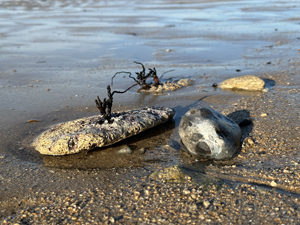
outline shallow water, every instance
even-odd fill
[[[132,61],[144,62],[146,68],[155,66],[162,81],[188,77],[195,80],[193,86],[159,96],[136,93],[137,88],[115,98],[115,110],[137,108],[149,105],[163,105],[176,108],[175,125],[179,122],[181,116],[191,107],[199,105],[225,105],[238,95],[213,89],[211,85],[233,76],[252,74],[260,76],[285,69],[287,60],[298,57],[300,19],[299,15],[300,2],[296,1],[193,1],[184,2],[161,0],[149,2],[141,1],[78,1],[56,0],[36,1],[23,0],[19,1],[0,1],[0,83],[1,141],[2,145],[1,152],[18,155],[22,158],[37,162],[42,162],[41,157],[31,149],[24,149],[23,140],[31,139],[49,125],[98,113],[94,105],[94,97],[106,95],[106,86],[115,72],[124,70],[134,73],[142,69]],[[127,77],[119,76],[114,81],[114,89],[123,90],[130,86],[133,81]],[[30,119],[43,120],[41,123],[25,123]],[[269,80],[271,88],[274,82]]]

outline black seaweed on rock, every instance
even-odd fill
[[[129,77],[133,79],[136,83],[128,88],[124,91],[115,91],[111,92],[111,88],[108,84],[107,89],[108,99],[104,98],[102,102],[99,97],[98,95],[96,100],[95,101],[96,105],[99,110],[102,117],[100,121],[98,122],[101,124],[105,122],[106,119],[110,124],[114,121],[111,118],[111,110],[113,102],[113,95],[116,93],[124,93],[133,87],[137,85],[139,85],[144,89],[149,89],[151,88],[151,84],[147,84],[146,81],[149,77],[152,77],[155,86],[158,86],[160,83],[159,79],[156,73],[157,73],[155,68],[151,69],[150,67],[148,74],[146,74],[144,65],[142,63],[134,61],[134,63],[139,64],[142,66],[142,71],[138,72],[136,72],[136,78],[132,76],[131,77],[131,72],[121,71],[116,73],[112,78],[112,83],[111,83],[113,86],[113,80],[117,74],[124,73],[130,74],[129,75]]]
[[[153,69],[149,68],[148,67],[149,71],[146,75],[146,73],[145,68],[143,64],[139,62],[134,61],[134,63],[139,64],[142,66],[142,71],[138,72],[136,72],[137,77],[133,77],[131,74],[131,72],[121,71],[122,72],[117,72],[112,78],[112,83],[113,85],[113,80],[116,75],[121,73],[125,73],[129,74],[129,77],[133,79],[136,83],[142,87],[142,89],[149,89],[151,88],[151,84],[146,83],[146,80],[151,77],[153,78],[154,86],[158,86],[160,83],[159,79],[157,75],[156,69],[154,67]]]
[[[119,93],[121,94],[126,92],[133,87],[137,85],[138,84],[135,84],[131,86],[124,91],[113,91],[111,94],[111,88],[109,84],[107,87],[107,89],[108,99],[104,98],[102,102],[99,97],[98,95],[96,100],[95,101],[96,105],[100,112],[100,114],[104,117],[98,122],[101,124],[105,122],[106,119],[109,123],[112,123],[113,121],[111,118],[111,110],[113,102],[113,96],[115,93]]]

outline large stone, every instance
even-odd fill
[[[260,78],[256,76],[250,75],[245,75],[247,76],[236,77],[228,79],[220,83],[219,87],[223,89],[243,90],[252,91],[263,91],[263,90],[265,86],[265,82]]]
[[[223,160],[232,158],[237,151],[239,150],[241,137],[241,130],[238,124],[233,121],[227,117],[212,109],[206,108],[196,108],[189,111],[183,116],[180,122],[179,129],[179,134],[186,149],[190,154],[196,156],[200,158],[208,159]]]
[[[165,122],[169,120],[174,116],[175,112],[173,109],[162,107],[153,107],[151,108],[147,108],[120,113],[116,113],[112,115],[113,122],[109,124],[106,120],[105,123],[99,123],[103,118],[99,115],[80,119],[56,125],[55,125],[43,133],[34,140],[33,145],[41,154],[50,155],[65,155],[77,153],[83,150],[89,150],[98,147],[108,146],[134,135]]]

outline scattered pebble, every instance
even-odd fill
[[[137,153],[142,155],[143,154],[147,151],[146,150],[145,148],[140,148],[134,151],[137,152]]]
[[[250,138],[248,138],[247,141],[250,145],[253,145],[254,143],[252,139]]]
[[[278,184],[274,181],[273,181],[269,184],[273,187],[276,187],[277,185]]]
[[[267,115],[266,113],[262,113],[260,116],[264,118],[268,116]]]
[[[118,152],[117,150],[117,154],[129,154],[133,152],[131,148],[127,145],[122,145],[121,147],[120,145]]]
[[[212,86],[212,87],[217,88],[218,86],[217,82],[216,84],[215,82]]]
[[[204,203],[203,204],[205,208],[208,208],[210,206],[210,202],[206,200],[202,202]]]

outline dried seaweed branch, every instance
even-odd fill
[[[143,64],[139,62],[134,61],[134,63],[139,64],[142,66],[142,71],[138,72],[136,72],[136,77],[133,77],[131,73],[132,72],[128,72],[124,71],[118,72],[112,77],[112,81],[111,84],[113,84],[113,80],[117,74],[124,73],[130,74],[129,75],[130,79],[131,78],[144,89],[150,89],[151,87],[151,85],[146,83],[146,80],[150,77],[152,77],[154,82],[154,85],[157,86],[160,84],[159,77],[158,79],[157,73],[155,68],[151,69],[152,68],[148,68],[149,70],[148,74],[146,74],[145,68]]]
[[[113,80],[117,74],[124,73],[125,73],[129,74],[129,78],[131,76],[131,72],[122,71],[115,73],[116,74],[112,77],[111,84],[112,88],[113,86]]]
[[[136,78],[132,76],[131,72],[122,71],[115,73],[113,77],[112,76],[111,84],[113,87],[113,80],[116,76],[116,75],[121,73],[125,73],[129,74],[129,77],[133,79],[136,83],[131,86],[124,91],[115,91],[111,92],[111,88],[109,84],[107,87],[107,91],[108,99],[104,98],[102,102],[99,97],[98,95],[96,99],[95,100],[96,106],[99,110],[101,115],[103,116],[103,120],[100,121],[100,124],[104,123],[106,119],[110,124],[114,121],[111,118],[111,110],[113,102],[113,96],[116,92],[117,93],[121,94],[126,92],[133,87],[137,85],[139,85],[144,89],[148,89],[151,87],[150,84],[147,84],[146,81],[149,77],[153,77],[154,85],[156,86],[160,84],[160,82],[155,68],[151,69],[149,67],[149,71],[148,74],[146,74],[144,65],[142,63],[134,61],[134,63],[139,64],[142,66],[142,71],[138,72],[136,72]]]
[[[126,92],[133,87],[137,85],[138,84],[135,84],[131,86],[124,91],[113,91],[111,94],[111,88],[109,84],[107,87],[107,91],[108,99],[104,98],[102,103],[98,95],[96,100],[95,98],[96,107],[99,109],[101,115],[103,115],[104,119],[100,121],[100,124],[104,123],[105,120],[106,120],[110,123],[114,122],[113,121],[111,118],[111,110],[113,102],[113,96],[115,93],[119,93],[121,94]]]

